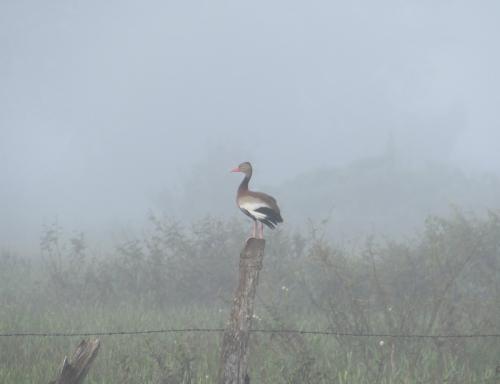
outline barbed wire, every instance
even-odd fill
[[[344,332],[329,330],[311,330],[289,329],[250,329],[249,333],[276,334],[287,334],[318,335],[344,337],[389,338],[424,339],[447,339],[470,338],[500,338],[500,334],[490,333],[450,334],[401,334],[379,333],[364,333]],[[12,332],[0,333],[0,337],[77,337],[100,336],[146,335],[149,334],[184,333],[221,333],[226,330],[223,328],[175,328],[171,329],[132,330],[118,331],[87,331],[73,332],[69,331],[57,332]]]

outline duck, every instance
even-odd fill
[[[281,211],[275,198],[265,193],[261,192],[253,191],[249,189],[249,184],[253,171],[251,163],[247,161],[240,164],[230,171],[233,172],[243,173],[244,177],[237,191],[236,200],[237,205],[242,212],[253,220],[253,231],[252,236],[255,238],[264,239],[264,225],[273,230],[278,224],[283,223],[283,219],[281,215]]]

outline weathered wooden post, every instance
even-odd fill
[[[240,255],[239,276],[239,284],[234,296],[232,309],[228,325],[224,333],[221,354],[219,370],[219,384],[249,384],[249,379],[247,372],[247,355],[249,336],[253,314],[256,290],[258,283],[259,272],[262,268],[264,254],[265,242],[263,239],[250,238],[247,242]]]
[[[74,352],[70,361],[66,356],[64,359],[61,370],[56,380],[51,382],[50,384],[82,384],[92,363],[96,357],[100,346],[100,342],[97,338],[93,340],[82,340]]]

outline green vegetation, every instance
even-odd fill
[[[312,226],[306,236],[279,230],[269,237],[259,291],[254,328],[275,328],[329,329],[354,333],[425,334],[500,333],[500,215],[493,212],[483,219],[456,213],[450,218],[428,217],[423,231],[409,240],[393,241],[370,239],[360,246],[346,248],[328,240],[321,226]],[[236,221],[223,221],[207,218],[185,228],[166,218],[151,217],[150,226],[141,237],[122,242],[107,254],[96,254],[82,235],[68,237],[57,227],[46,228],[41,243],[42,257],[35,261],[4,250],[0,256],[0,332],[19,331],[94,331],[197,327],[223,327],[236,281],[238,258],[247,227]],[[250,361],[252,383],[494,383],[495,370],[500,354],[500,339],[430,339],[366,338],[286,334],[252,334]],[[220,336],[216,332],[102,337],[102,348],[89,374],[88,383],[216,383]],[[0,383],[46,383],[54,377],[62,358],[73,350],[79,338],[0,338]]]

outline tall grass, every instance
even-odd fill
[[[365,333],[412,334],[500,333],[500,217],[495,213],[480,219],[457,213],[451,218],[428,218],[424,231],[403,242],[369,239],[362,246],[350,249],[331,243],[323,234],[321,227],[312,227],[306,235],[278,231],[268,239],[254,322],[256,328],[330,329],[342,332]],[[246,236],[239,222],[206,218],[186,228],[167,218],[151,217],[151,226],[140,237],[123,241],[105,255],[93,255],[83,235],[68,237],[57,227],[46,228],[41,243],[42,258],[32,261],[4,250],[0,257],[0,331],[95,331],[196,327],[224,327],[237,275],[238,254]],[[252,334],[250,360],[251,378],[254,383],[473,383],[494,382],[494,372],[500,352],[500,339],[428,339],[366,338],[287,334]],[[89,375],[88,383],[215,383],[220,339],[218,334],[187,333],[102,337],[102,347]],[[54,377],[60,361],[75,347],[78,338],[0,338],[0,383],[45,383]]]

